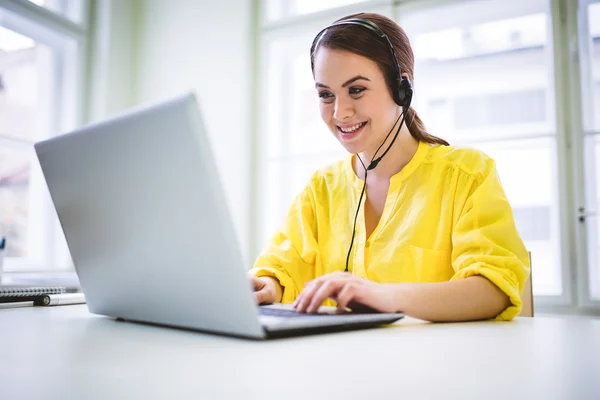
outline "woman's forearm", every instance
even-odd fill
[[[398,310],[406,314],[420,319],[437,322],[462,321],[487,319],[494,318],[510,305],[510,298],[484,276],[475,276],[450,282],[395,284],[395,299]]]

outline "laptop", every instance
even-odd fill
[[[118,319],[257,339],[370,327],[394,322],[403,317],[403,313],[336,313],[331,310],[314,315],[297,313],[288,305],[257,306],[234,229],[195,95],[190,93],[160,103],[133,109],[123,114],[35,144],[36,153],[71,254],[90,312]]]

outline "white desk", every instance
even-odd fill
[[[184,398],[207,399],[217,398],[238,399],[352,398],[377,399],[399,398],[486,399],[600,399],[600,319],[550,318],[519,319],[508,323],[485,322],[453,324],[430,324],[408,319],[388,328],[285,339],[263,342],[122,322],[89,314],[85,305],[41,308],[0,309],[0,399],[177,399]]]

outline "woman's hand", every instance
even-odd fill
[[[282,293],[282,288],[280,284],[273,278],[265,276],[261,277],[257,277],[250,274],[249,277],[252,283],[254,290],[254,295],[256,300],[258,304],[270,304],[281,301]]]
[[[298,312],[317,312],[319,308],[326,299],[331,298],[337,302],[337,307],[339,312],[343,312],[350,303],[358,303],[372,308],[381,312],[397,312],[395,301],[394,289],[394,285],[377,283],[358,277],[346,272],[335,272],[315,279],[306,283],[303,291],[294,302],[293,305]]]

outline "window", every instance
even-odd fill
[[[479,127],[519,124],[541,122],[546,121],[546,94],[544,89],[535,89],[533,90],[518,90],[508,93],[496,93],[481,95],[473,95],[455,99],[455,122],[457,130]],[[506,117],[510,115],[510,119]]]
[[[64,270],[70,268],[72,264],[33,147],[34,143],[74,128],[77,124],[80,102],[78,96],[81,79],[80,53],[85,39],[85,32],[79,28],[73,29],[73,23],[48,18],[45,11],[41,12],[24,0],[10,3],[10,10],[0,6],[0,235],[7,237],[6,271]],[[60,2],[45,2],[49,6]]]
[[[597,214],[600,209],[600,73],[600,1],[580,1],[580,10],[582,33],[580,38],[582,59],[582,105],[584,140],[585,205],[581,221],[585,224],[586,234],[588,270],[583,273],[589,276],[588,286],[590,301],[600,301],[600,219]]]

